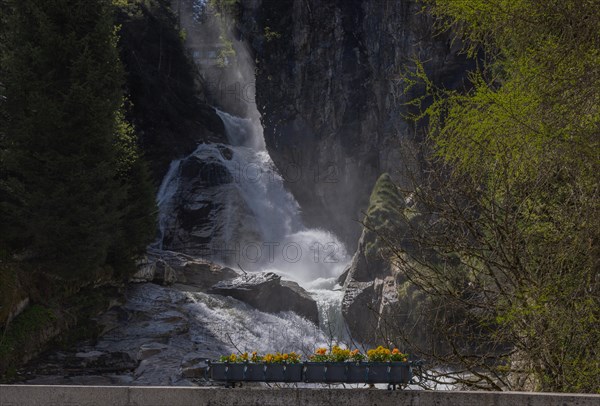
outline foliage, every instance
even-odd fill
[[[274,354],[268,353],[262,356],[255,352],[250,355],[246,352],[239,354],[232,353],[230,356],[221,356],[219,359],[220,362],[237,363],[244,363],[248,362],[257,363],[261,362],[268,363],[283,363],[290,364],[299,363],[301,359],[300,355],[296,354],[295,352],[283,353],[278,352]]]
[[[401,353],[396,347],[392,350],[379,346],[375,349],[371,349],[367,351],[367,357],[370,362],[388,362],[392,361],[397,362],[406,362],[408,355]]]
[[[372,362],[406,362],[408,358],[408,354],[401,353],[397,348],[391,350],[382,346],[367,351],[367,355],[362,354],[358,349],[352,350],[335,345],[328,350],[327,348],[318,348],[313,355],[309,356],[309,361],[314,362],[359,362],[367,359]],[[285,353],[278,352],[273,354],[269,353],[262,356],[255,352],[250,353],[244,352],[245,353],[225,355],[219,358],[219,362],[237,363],[256,362],[273,363],[301,363],[301,356],[295,352]]]
[[[208,5],[215,10],[216,10],[219,15],[224,16],[234,17],[238,14],[239,10],[240,4],[239,0],[208,0]]]
[[[16,267],[6,261],[0,260],[0,327],[4,327],[7,320],[8,320],[16,305],[26,297],[19,281]]]
[[[186,52],[178,25],[177,17],[172,12],[169,0],[130,0],[116,8],[116,20],[119,25],[119,45],[121,58],[126,72],[126,86],[130,103],[126,103],[125,116],[140,135],[139,142],[144,152],[144,156],[152,165],[150,169],[155,183],[159,183],[172,160],[192,152],[203,129],[198,123],[203,117],[202,105],[197,96],[199,90],[196,81],[196,71],[193,63]]]
[[[23,252],[30,261],[47,265],[49,269],[83,281],[94,280],[97,270],[109,261],[113,252],[137,253],[152,235],[147,225],[153,222],[153,206],[145,197],[152,187],[140,167],[141,163],[134,134],[124,120],[122,110],[123,97],[122,93],[123,75],[116,45],[117,41],[110,0],[98,0],[74,4],[65,0],[42,1],[38,0],[8,1],[7,23],[3,30],[2,72],[6,82],[6,101],[4,105],[6,137],[1,158],[2,175],[1,216],[6,232],[2,236],[11,249]],[[143,227],[132,232],[130,220],[143,216]],[[135,215],[130,212],[129,203],[137,203]]]
[[[270,42],[274,40],[280,39],[282,35],[274,30],[273,32],[269,26],[266,26],[264,30],[264,37],[267,42]]]
[[[56,318],[53,312],[49,309],[39,305],[32,305],[25,310],[4,330],[0,336],[0,375],[5,371],[18,364],[21,358],[32,346],[36,346],[40,336],[51,334],[48,330],[56,326]]]
[[[389,232],[385,239],[395,251],[397,263],[413,284],[445,306],[442,314],[438,313],[437,328],[453,351],[448,353],[428,352],[441,362],[457,364],[473,377],[469,384],[480,388],[594,392],[600,387],[598,344],[600,340],[600,284],[598,277],[600,226],[599,188],[600,152],[600,10],[596,1],[493,0],[425,0],[441,28],[457,31],[469,55],[481,57],[479,69],[471,74],[471,88],[461,92],[435,88],[420,67],[407,78],[406,85],[424,84],[428,94],[412,103],[423,107],[420,117],[428,121],[429,178],[404,195],[416,202],[413,209],[422,216],[419,225],[406,220],[413,245],[422,248],[410,253],[402,249],[402,237]]]

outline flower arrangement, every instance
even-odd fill
[[[274,354],[269,353],[262,356],[255,351],[249,355],[247,352],[240,354],[233,353],[229,355],[222,356],[219,358],[219,362],[234,363],[259,363],[263,362],[268,364],[273,363],[279,363],[292,364],[301,362],[301,356],[295,352],[283,353],[278,352]]]
[[[391,349],[380,346],[374,349],[369,349],[365,355],[357,349],[352,350],[335,345],[328,350],[327,348],[319,348],[307,359],[312,362],[360,362],[366,360],[370,362],[408,362],[408,354],[403,353],[396,348]],[[239,354],[234,353],[220,357],[218,361],[229,363],[256,363],[279,364],[296,364],[302,361],[301,356],[295,352],[285,353],[268,353],[264,355],[260,355],[255,351],[250,354],[246,352]]]
[[[294,352],[288,353],[280,353],[278,352],[274,354],[266,354],[263,358],[264,363],[282,363],[291,364],[300,363],[302,357]]]
[[[392,350],[379,345],[376,349],[371,349],[367,351],[367,357],[370,362],[406,362],[408,358],[408,355],[401,352],[396,348]]]
[[[353,350],[347,349],[337,346],[333,346],[329,352],[326,348],[318,348],[313,355],[309,357],[309,360],[315,362],[343,362],[352,361],[357,362],[361,361],[366,357],[357,349]]]

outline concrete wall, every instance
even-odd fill
[[[402,406],[433,406],[516,406],[520,405],[535,406],[600,406],[600,395],[552,394],[506,392],[410,391],[392,391],[373,389],[270,389],[266,388],[246,389],[159,387],[116,387],[0,385],[0,406],[19,406],[32,405],[55,406],[195,406],[231,406],[311,405]]]

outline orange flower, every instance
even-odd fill
[[[327,349],[325,348],[320,348],[315,351],[315,353],[318,355],[325,355],[327,351]]]
[[[392,354],[398,354],[401,352],[396,348],[394,348],[392,352]]]

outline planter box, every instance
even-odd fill
[[[347,383],[367,383],[369,382],[368,378],[368,374],[369,370],[367,367],[367,363],[350,363],[348,366]]]
[[[404,384],[411,382],[412,377],[412,371],[410,363],[406,362],[369,362],[355,367],[360,369],[360,373],[363,373],[366,379],[361,382],[372,383]]]
[[[265,364],[265,382],[302,382],[302,374],[303,364]]]
[[[265,364],[261,363],[249,363],[240,365],[244,365],[243,374],[243,381],[265,381]]]
[[[210,368],[209,373],[210,378],[215,381],[240,382],[298,382],[302,382],[302,372],[303,364],[277,364],[255,363],[209,363]]]
[[[412,378],[411,362],[361,362],[357,363],[345,362],[306,362],[301,364],[234,363],[209,363],[209,378],[215,381],[236,382],[252,381],[257,382],[298,382],[329,383],[371,383],[408,384]]]
[[[398,362],[369,362],[353,363],[349,362],[343,363],[330,363],[326,362],[318,363],[313,363],[309,362],[305,363],[304,374],[304,382],[311,382],[334,383],[375,383],[404,384],[409,383],[412,377],[412,372],[410,363]]]
[[[347,369],[348,363],[340,362],[306,362],[304,369],[304,382],[311,382],[340,383],[347,382]]]
[[[264,381],[264,364],[236,363],[209,363],[209,375],[212,380],[219,381],[233,382],[252,381]]]

